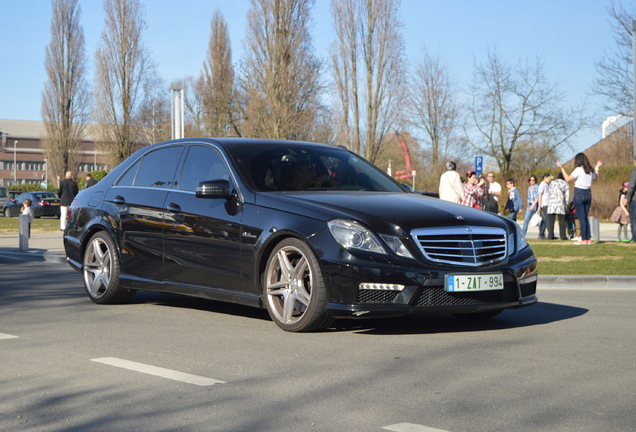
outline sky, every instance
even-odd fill
[[[594,121],[593,127],[578,134],[571,142],[573,149],[565,151],[564,157],[594,145],[601,137],[601,122],[615,113],[603,112],[601,99],[589,95],[591,87],[597,75],[595,64],[613,44],[607,8],[612,0],[402,0],[395,27],[402,32],[406,47],[407,66],[411,68],[417,63],[424,49],[440,57],[459,87],[467,89],[472,79],[475,64],[484,62],[489,51],[496,51],[505,62],[513,65],[519,61],[542,59],[547,77],[565,94],[564,106],[585,104]],[[199,75],[206,55],[213,13],[218,9],[228,23],[234,63],[242,57],[249,0],[144,0],[146,27],[143,37],[144,41],[158,67],[159,75],[168,83]],[[0,119],[41,120],[41,95],[46,79],[44,66],[46,45],[50,42],[51,4],[50,0],[0,0]],[[90,82],[92,82],[94,53],[100,42],[105,17],[102,0],[81,0],[81,25],[84,30]],[[326,58],[334,36],[329,9],[330,0],[316,0],[313,15],[314,20],[312,32],[317,57]]]

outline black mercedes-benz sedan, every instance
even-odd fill
[[[359,156],[343,148],[313,143],[243,139],[199,139],[191,138],[154,144],[134,153],[96,185],[80,192],[70,207],[64,243],[69,264],[83,274],[85,288],[92,301],[102,304],[126,302],[138,290],[169,292],[266,308],[274,322],[286,331],[314,331],[327,327],[334,318],[360,318],[378,316],[400,316],[413,313],[447,313],[463,316],[491,317],[503,310],[536,303],[537,261],[515,222],[490,213],[414,193]]]

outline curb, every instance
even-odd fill
[[[7,249],[0,248],[0,255],[12,256],[19,257],[23,257],[40,258],[44,261],[62,263],[66,264],[67,260],[65,255],[60,253],[56,253],[42,252],[38,250],[26,251],[21,251],[17,248]]]
[[[636,288],[636,276],[625,276],[613,275],[609,276],[599,275],[539,275],[537,286],[538,290],[551,289],[603,289],[624,290]]]

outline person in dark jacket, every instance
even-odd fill
[[[64,231],[66,227],[67,221],[68,208],[79,191],[77,182],[73,179],[71,171],[67,171],[65,175],[65,179],[59,182],[58,196],[60,197],[60,230]]]
[[[87,188],[95,185],[97,182],[92,176],[91,174],[87,173],[85,176],[85,188]]]

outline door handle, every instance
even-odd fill
[[[124,204],[126,203],[125,198],[119,195],[118,195],[114,198],[113,202],[116,204]]]
[[[177,204],[173,202],[172,202],[167,206],[167,210],[170,211],[177,212],[181,212],[181,207]]]

